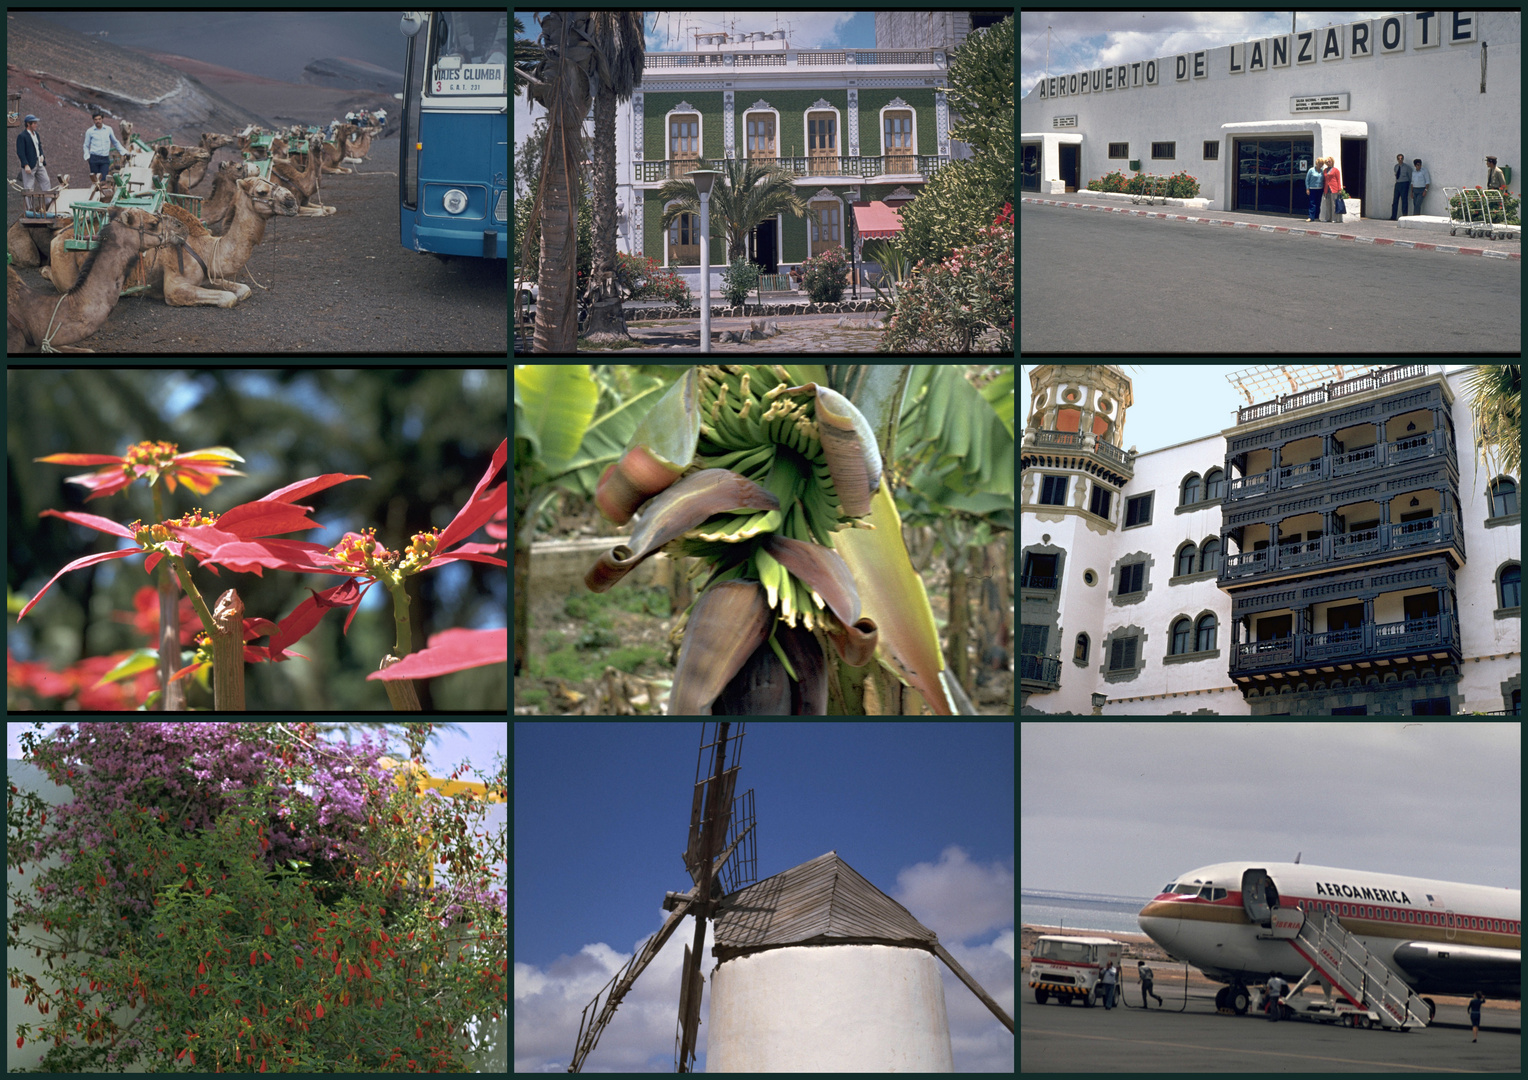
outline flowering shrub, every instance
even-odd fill
[[[831,248],[800,263],[804,276],[804,283],[811,302],[824,303],[836,303],[841,299],[847,283],[848,259],[841,248]]]
[[[1145,192],[1146,175],[1139,172],[1128,179],[1117,169],[1097,179],[1089,181],[1086,189],[1095,192],[1141,194]],[[1165,195],[1170,198],[1194,198],[1200,195],[1199,181],[1184,170],[1166,177]]]
[[[504,1008],[506,896],[489,888],[489,864],[503,853],[471,844],[469,796],[416,802],[412,786],[400,791],[369,739],[357,748],[317,740],[310,724],[110,723],[60,728],[49,741],[23,735],[27,756],[78,799],[57,807],[10,786],[8,862],[22,875],[26,862],[57,854],[62,864],[35,877],[30,896],[14,896],[17,935],[50,958],[47,982],[12,966],[9,979],[47,1020],[17,1025],[18,1041],[49,1042],[44,1072],[145,1068],[149,1071],[463,1071],[474,1040],[464,1021]],[[419,888],[438,849],[458,873],[448,889]],[[410,745],[417,757],[431,725],[410,724]],[[123,1008],[143,1010],[138,1020],[119,1025],[114,1013]],[[502,766],[494,788],[508,784]]]
[[[635,256],[618,252],[617,281],[622,290],[633,300],[662,299],[683,307],[693,306],[692,294],[687,283],[671,269],[660,265],[651,256]]]
[[[1011,354],[1015,327],[1014,306],[1014,220],[1011,202],[986,230],[987,236],[980,244],[956,249],[949,259],[928,267],[920,260],[910,279],[899,288],[896,307],[878,349],[883,352],[970,352],[977,338],[989,327],[1000,331],[1000,351]]]
[[[748,295],[758,284],[762,268],[742,258],[731,263],[723,273],[722,278],[723,292],[731,306],[739,306],[745,303]]]

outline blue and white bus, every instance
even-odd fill
[[[405,12],[400,29],[408,39],[400,141],[400,207],[401,241],[405,248],[439,255],[507,259],[509,165],[507,91],[508,54],[507,11]]]

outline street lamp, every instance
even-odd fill
[[[711,352],[709,270],[709,197],[715,178],[723,174],[717,170],[701,169],[688,172],[696,187],[700,205],[700,252],[701,302],[701,351],[707,353]]]

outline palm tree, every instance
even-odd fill
[[[543,16],[541,40],[544,55],[533,76],[525,76],[532,99],[549,110],[549,121],[539,193],[542,245],[537,280],[539,288],[533,350],[537,352],[575,353],[577,344],[576,245],[580,165],[578,151],[583,119],[589,110],[592,91],[590,75],[595,65],[590,29],[591,11],[552,12]]]
[[[1520,365],[1480,365],[1465,378],[1464,385],[1471,394],[1471,409],[1474,419],[1473,437],[1477,451],[1477,472],[1482,459],[1493,473],[1502,473],[1518,476],[1520,471],[1521,415]]]
[[[710,220],[713,233],[721,226],[727,238],[730,259],[746,251],[747,238],[756,225],[786,212],[801,218],[807,213],[807,204],[794,185],[794,174],[780,167],[744,159],[733,159],[712,163],[702,159],[696,169],[720,168],[723,175],[717,178],[710,196]],[[666,205],[661,223],[664,230],[682,213],[700,214],[699,200],[692,179],[674,179],[663,183],[657,195]]]
[[[595,11],[592,31],[599,79],[594,99],[595,131],[593,147],[592,267],[585,298],[590,307],[584,334],[609,333],[627,337],[628,333],[622,310],[622,299],[616,282],[615,161],[615,117],[617,101],[629,100],[645,66],[644,13],[630,10]]]
[[[514,17],[514,31],[517,36],[514,45],[514,67],[517,75],[532,76],[536,65],[544,59],[543,51],[534,40],[518,37],[526,30],[519,18]],[[513,93],[517,98],[525,88],[521,79],[515,79]]]

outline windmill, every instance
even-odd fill
[[[752,884],[754,868],[752,789],[733,802],[745,722],[704,724],[697,764],[688,840],[682,858],[694,884],[686,893],[667,892],[662,906],[671,913],[660,928],[584,1009],[569,1072],[579,1072],[624,997],[687,915],[695,916],[694,946],[686,946],[682,974],[676,1039],[678,1043],[677,1072],[690,1072],[694,1062],[704,981],[701,971],[707,919],[713,917],[721,896]],[[742,847],[735,864],[728,861]]]

